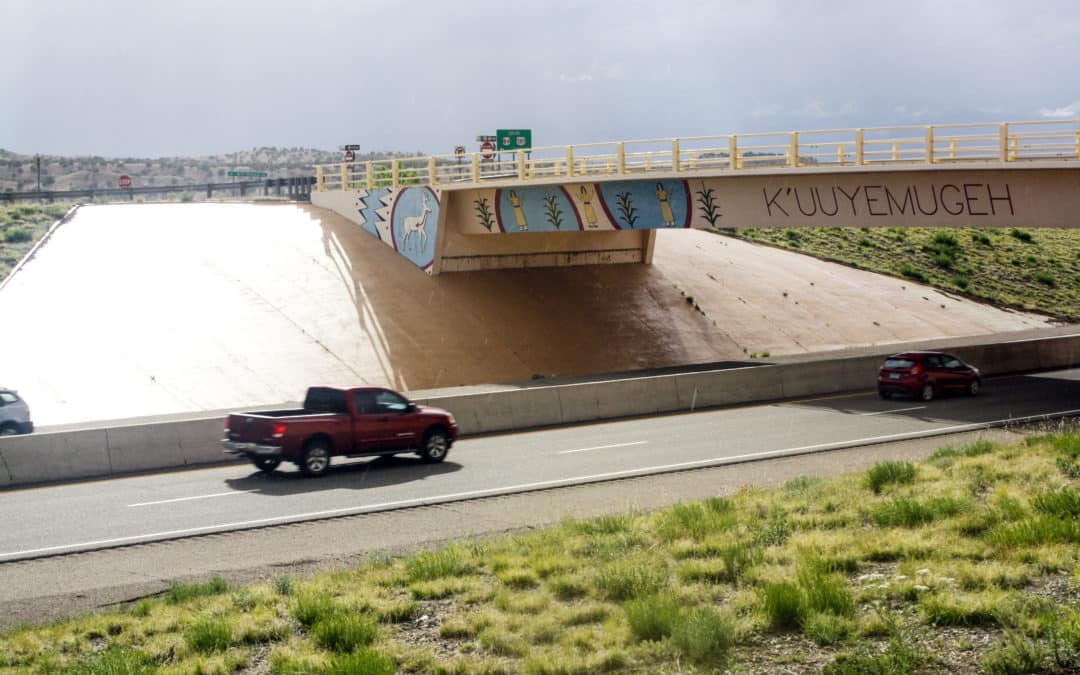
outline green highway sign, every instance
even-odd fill
[[[227,174],[228,177],[267,177],[267,172],[249,171],[228,171]]]
[[[531,129],[499,129],[496,134],[497,138],[497,146],[499,151],[530,150],[532,145],[531,140]]]

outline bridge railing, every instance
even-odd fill
[[[497,153],[487,159],[479,155],[439,155],[316,166],[319,191],[415,185],[452,186],[490,182],[521,182],[586,178],[640,177],[644,175],[826,166],[1015,162],[1056,159],[1080,161],[1080,119],[981,124],[913,125],[851,129],[835,129],[643,140],[542,147]]]

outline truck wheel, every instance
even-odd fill
[[[259,470],[268,473],[274,471],[280,464],[282,460],[275,458],[258,458],[251,461]]]
[[[976,396],[979,392],[981,388],[981,384],[979,379],[974,379],[969,382],[967,389],[967,393],[971,396]]]
[[[330,464],[330,449],[328,445],[325,441],[315,441],[308,444],[304,450],[300,465],[301,470],[306,476],[313,477],[321,476],[326,472]]]
[[[430,463],[437,463],[443,461],[447,456],[449,449],[449,440],[447,435],[443,430],[435,429],[428,432],[425,436],[419,454],[423,461]]]
[[[16,425],[6,423],[0,426],[0,436],[12,435],[16,435],[20,432]]]

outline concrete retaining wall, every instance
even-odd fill
[[[710,371],[520,388],[501,387],[494,391],[424,397],[418,391],[416,401],[446,408],[455,415],[462,435],[519,430],[529,428],[680,411],[744,403],[752,403],[872,388],[882,357],[899,349],[893,349],[870,355]],[[97,478],[147,471],[229,462],[220,445],[224,418],[217,417],[122,426],[105,429],[40,433],[0,438],[0,488],[65,480]],[[952,347],[948,351],[979,366],[986,376],[1080,365],[1080,334],[1074,335]]]

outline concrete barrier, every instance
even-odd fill
[[[726,405],[755,403],[873,388],[881,358],[904,349],[893,345],[874,353],[821,360],[794,359],[790,362],[722,370],[549,385],[517,387],[503,385],[473,393],[440,393],[426,398],[421,391],[413,394],[418,402],[446,408],[455,415],[462,435],[512,431],[530,428],[699,409]],[[117,426],[112,428],[0,437],[0,488],[74,479],[98,478],[137,472],[235,461],[221,451],[220,441],[224,415],[212,417]],[[1080,334],[1010,341],[950,346],[946,350],[979,366],[986,376],[1080,365]]]

